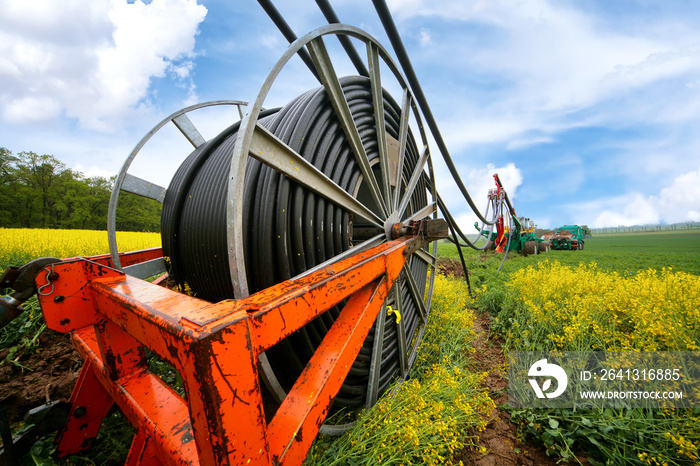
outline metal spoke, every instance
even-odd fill
[[[435,262],[438,258],[423,249],[417,249],[414,253],[415,256],[419,259],[425,262],[429,266],[434,268],[435,266]]]
[[[426,323],[422,323],[418,325],[416,331],[417,335],[414,339],[414,344],[413,344],[409,358],[409,367],[412,367],[413,363],[414,363],[417,356],[418,351],[420,347],[426,327]]]
[[[326,90],[356,159],[374,200],[386,219],[389,215],[386,203],[382,195],[376,179],[372,171],[370,163],[354,120],[340,83],[333,67],[322,37],[318,37],[308,43],[309,50],[315,66],[320,75],[323,85]]]
[[[191,121],[187,115],[183,113],[180,115],[172,119],[172,120],[175,125],[195,148],[199,147],[206,142],[205,140]]]
[[[260,374],[262,379],[277,401],[281,403],[286,396],[286,392],[280,384],[276,377],[273,376],[273,371],[266,354],[263,352],[258,356],[258,361],[260,368]]]
[[[412,214],[408,218],[408,220],[419,220],[428,217],[437,211],[437,206],[435,203],[431,203]]]
[[[404,266],[404,270],[406,277],[406,279],[410,293],[412,296],[418,307],[421,318],[424,323],[427,322],[427,311],[425,307],[425,304],[419,292],[418,287],[408,266],[408,260]]]
[[[144,197],[152,199],[162,203],[165,197],[166,189],[156,184],[152,183],[130,174],[126,173],[121,188],[121,190]]]
[[[398,209],[398,213],[399,217],[402,217],[411,199],[413,193],[423,172],[424,167],[428,159],[429,154],[428,147],[425,146],[421,157],[416,165],[413,173],[409,182]]]
[[[397,331],[398,337],[399,360],[401,373],[402,378],[406,376],[409,370],[408,357],[406,338],[405,320],[402,317],[396,324],[398,327]],[[399,315],[404,316],[404,311],[401,293],[400,281],[398,279],[393,288],[394,299]]]
[[[368,408],[374,405],[378,398],[380,374],[383,351],[383,343],[387,309],[385,303],[382,307],[375,321],[375,328],[373,338],[373,346],[368,379],[368,387],[366,399],[366,405]]]
[[[139,141],[125,161],[114,183],[109,203],[107,217],[107,222],[108,240],[112,262],[115,268],[121,269],[121,261],[118,252],[118,247],[116,239],[116,219],[119,196],[126,178],[130,176],[127,172],[134,159],[144,146],[158,131],[172,121],[196,148],[196,141],[205,142],[199,133],[186,115],[188,112],[207,107],[226,105],[235,105],[240,110],[241,105],[246,105],[246,102],[231,100],[220,100],[218,101],[204,102],[184,108],[170,115],[161,121]],[[191,127],[194,131],[188,131],[187,127]]]
[[[425,305],[428,312],[432,306],[432,301],[434,289],[434,285],[435,281],[433,280],[429,280],[429,284],[426,298],[425,299]],[[433,244],[433,257],[435,257],[434,265],[437,263],[438,243],[439,242],[435,241],[431,244]],[[433,277],[435,274],[435,266],[433,266],[433,271],[431,274]]]
[[[395,211],[398,207],[400,195],[401,182],[403,171],[408,132],[409,114],[411,106],[411,98],[408,89],[404,89],[402,103],[402,109],[400,118],[399,133],[399,161],[397,165],[397,169],[396,178],[398,181],[395,188],[395,193],[393,201],[393,211]]]
[[[355,255],[385,242],[386,238],[386,234],[382,233],[371,238],[358,245],[354,246],[342,253],[337,255],[294,277],[290,280],[296,280],[309,275],[317,271],[327,267],[339,261]]]
[[[384,107],[378,51],[376,45],[371,42],[367,44],[367,48],[369,67],[369,75],[370,79],[374,113],[376,126],[378,148],[381,172],[382,185],[384,197],[389,204],[391,197],[390,178],[389,169],[386,130],[384,114]]]
[[[257,123],[249,147],[249,155],[285,175],[294,181],[306,187],[335,204],[355,215],[366,219],[376,226],[382,227],[382,220],[367,207],[352,196],[299,154]]]
[[[149,278],[167,271],[166,261],[162,258],[159,258],[123,267],[122,269],[125,273],[131,276],[142,279]]]

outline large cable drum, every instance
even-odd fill
[[[425,137],[408,89],[385,52],[375,40],[353,27],[336,25],[319,29],[296,42],[275,67],[254,104],[249,105],[244,118],[194,150],[174,175],[163,201],[162,222],[163,253],[169,263],[171,277],[190,288],[197,297],[214,302],[230,298],[241,298],[391,239],[389,228],[399,222],[425,218],[436,213],[431,176],[424,169],[430,166]],[[383,309],[334,402],[341,407],[369,404],[398,377],[406,376],[421,337],[430,305],[435,258],[426,248],[408,257],[405,268],[385,304],[398,312],[389,319]],[[260,362],[264,379],[279,398],[290,388],[343,308],[342,302],[271,349]],[[323,86],[306,92],[279,109],[261,110],[265,94],[287,60],[305,45],[311,53]],[[326,34],[346,34],[367,43],[370,77],[352,76],[338,79],[322,39]],[[378,60],[383,59],[404,89],[400,105],[381,85]],[[418,144],[408,125],[413,108],[422,139]]]

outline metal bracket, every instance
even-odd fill
[[[0,299],[0,328],[4,327],[21,314],[25,310],[19,306],[23,303],[37,292],[36,283],[36,279],[40,272],[50,265],[61,262],[60,259],[49,257],[35,259],[20,267],[9,267],[0,278],[0,288],[11,288],[15,291],[8,296]]]
[[[86,362],[71,400],[72,410],[62,431],[58,435],[59,455],[75,453],[89,446],[110,406],[115,402],[137,430],[126,464],[301,464],[331,405],[389,293],[406,263],[405,249],[425,242],[421,236],[409,236],[365,250],[297,280],[284,282],[240,300],[228,300],[213,304],[123,274],[91,259],[78,258],[55,266],[61,277],[51,294],[39,297],[48,328],[62,332],[71,332],[74,344]],[[257,363],[260,355],[337,303],[347,299],[347,303],[294,386],[270,420],[265,417]],[[147,369],[143,353],[143,345],[172,364],[182,376],[188,395],[184,400]],[[152,251],[142,251],[129,258],[136,263],[151,259]]]
[[[19,458],[28,453],[36,441],[43,436],[60,429],[65,423],[68,418],[68,414],[70,410],[70,403],[63,401],[49,402],[31,410],[25,415],[24,420],[25,427],[18,433],[12,437],[11,445],[4,445],[0,446],[0,466],[13,466]]]

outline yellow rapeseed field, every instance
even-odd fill
[[[6,229],[0,228],[0,270],[9,265],[18,265],[34,258],[49,256],[63,258],[78,256],[89,256],[109,253],[107,231],[80,230],[30,229]],[[121,251],[129,251],[161,246],[160,233],[124,232],[117,232],[117,243]]]
[[[626,278],[617,273],[599,270],[595,263],[582,264],[574,268],[555,262],[545,261],[513,273],[509,286],[520,305],[511,307],[511,322],[505,336],[514,346],[523,350],[548,349],[560,349],[570,351],[602,350],[685,351],[700,351],[700,276],[665,268],[660,271],[646,270]]]
[[[429,465],[452,464],[453,455],[466,448],[483,453],[487,450],[479,444],[478,433],[485,429],[495,405],[482,383],[488,374],[471,370],[470,360],[474,350],[469,343],[476,337],[472,327],[475,313],[466,306],[470,300],[465,282],[437,275],[430,318],[418,356],[411,371],[412,379],[388,391],[375,406],[362,412],[353,429],[332,442],[327,438],[318,439],[305,461],[305,465],[357,465],[414,464]]]
[[[665,268],[642,270],[631,276],[599,269],[595,263],[583,264],[573,267],[546,260],[511,274],[502,310],[494,322],[505,337],[508,350],[537,351],[700,351],[700,276]],[[700,465],[700,420],[697,409],[646,410],[642,409],[570,410],[514,410],[511,417],[521,424],[521,432],[543,438],[555,431],[558,443],[551,440],[548,449],[553,453],[571,457],[570,447],[573,443],[605,460],[605,464],[646,464],[652,466]]]

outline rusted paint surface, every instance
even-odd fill
[[[257,356],[252,350],[249,332],[245,321],[240,325],[230,326],[200,343],[194,351],[194,364],[183,370],[189,375],[183,376],[188,386],[188,394],[196,392],[196,399],[189,398],[195,437],[200,448],[200,455],[213,455],[214,464],[270,464],[267,444],[266,425],[259,379],[257,369]],[[202,464],[210,464],[202,457]]]
[[[325,419],[331,404],[371,328],[391,286],[383,276],[379,281],[368,284],[352,296],[278,410],[268,429],[271,452],[274,459],[282,464],[301,464],[318,432],[320,425],[319,420]]]
[[[318,284],[304,286],[300,289],[295,289],[292,297],[282,296],[282,302],[274,301],[264,305],[250,318],[255,346],[260,351],[269,348],[283,339],[350,295],[358,291],[368,283],[383,274],[386,269],[384,261],[379,260],[365,262],[359,266],[326,277]]]
[[[134,437],[124,466],[161,466],[166,465],[159,460],[153,447],[154,443],[143,431],[138,431]]]
[[[116,402],[137,430],[128,464],[197,464],[216,465],[301,463],[376,318],[384,300],[406,262],[405,249],[423,244],[421,237],[405,237],[353,256],[301,279],[283,282],[242,300],[229,300],[213,304],[131,277],[108,267],[108,259],[67,261],[55,267],[59,277],[52,283],[53,291],[39,298],[49,326],[62,332],[73,331],[73,341],[86,362],[84,380],[101,385],[101,392]],[[346,306],[268,426],[265,419],[257,365],[259,355],[337,303],[348,298]],[[143,355],[142,344],[175,366],[185,381],[187,403],[147,369]],[[83,445],[85,438],[78,435],[70,420],[59,446],[63,453]],[[73,391],[76,401],[90,396],[84,381]],[[140,252],[130,257],[141,260],[154,252]],[[100,425],[100,414],[90,421],[91,430]]]
[[[118,380],[112,380],[101,358],[97,335],[93,328],[88,327],[72,334],[76,348],[86,361],[86,367],[90,364],[90,370],[133,425],[153,443],[152,449],[163,464],[192,465],[199,464],[196,446],[191,433],[190,418],[185,401],[158,378],[144,367]],[[82,394],[83,390],[77,385],[73,396],[89,396],[89,393]]]
[[[98,319],[98,314],[92,302],[89,286],[91,263],[78,260],[74,262],[67,262],[56,264],[53,268],[55,278],[49,281],[49,267],[46,273],[40,273],[37,279],[37,287],[40,291],[38,296],[44,315],[47,326],[53,330],[65,333],[96,323]],[[113,271],[116,276],[120,272]]]
[[[103,419],[115,402],[97,378],[93,370],[93,366],[88,359],[82,369],[70,401],[72,406],[67,422],[61,431],[57,434],[56,441],[59,446],[59,456],[78,453],[90,447],[96,438]]]

